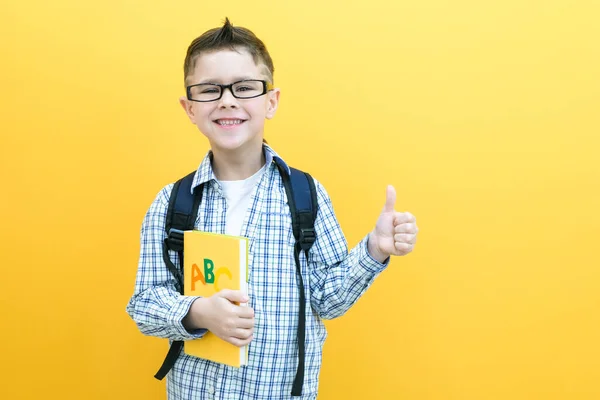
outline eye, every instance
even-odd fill
[[[241,92],[246,91],[253,90],[253,88],[249,86],[238,86],[236,89],[237,92]]]
[[[218,93],[219,91],[219,89],[215,87],[209,87],[211,88],[206,88],[202,89],[200,93],[204,94],[205,93]]]

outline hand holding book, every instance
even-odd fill
[[[248,298],[243,292],[235,290],[224,289],[219,292],[207,298],[199,298],[193,302],[188,313],[183,322],[184,326],[189,330],[193,330],[203,328],[208,330],[223,340],[236,346],[239,347],[249,344],[253,337],[254,319],[254,313],[252,308],[240,305],[248,302]]]

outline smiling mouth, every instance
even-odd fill
[[[212,121],[221,126],[232,126],[239,125],[245,122],[245,120],[239,119],[218,119],[214,121]]]

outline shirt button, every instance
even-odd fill
[[[215,392],[215,390],[213,386],[208,386],[208,390],[209,394],[213,395]]]

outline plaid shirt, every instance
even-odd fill
[[[254,337],[249,346],[249,364],[238,369],[181,353],[176,363],[167,376],[167,391],[169,400],[250,399],[300,399],[290,395],[298,360],[297,331],[299,295],[294,256],[294,238],[286,193],[276,162],[289,171],[287,165],[268,145],[264,145],[267,167],[251,196],[250,206],[243,223],[242,235],[249,238],[249,280],[248,284],[249,306],[255,310]],[[387,264],[381,264],[367,253],[367,236],[350,252],[333,210],[330,199],[324,187],[315,180],[318,197],[318,214],[315,223],[316,241],[310,251],[308,263],[301,254],[301,270],[305,285],[306,309],[306,363],[302,399],[316,399],[323,345],[327,335],[322,319],[330,319],[341,316],[357,301]],[[147,212],[141,230],[141,249],[134,294],[127,306],[127,311],[142,333],[172,340],[188,340],[201,337],[207,330],[188,332],[181,322],[196,297],[182,296],[177,290],[174,279],[162,260],[162,245],[165,234],[164,226],[172,183],[160,191]],[[219,233],[225,232],[227,206],[223,191],[212,172],[210,150],[199,167],[193,181],[192,189],[205,182],[204,189],[195,229]],[[169,255],[175,265],[180,266],[175,252]]]

